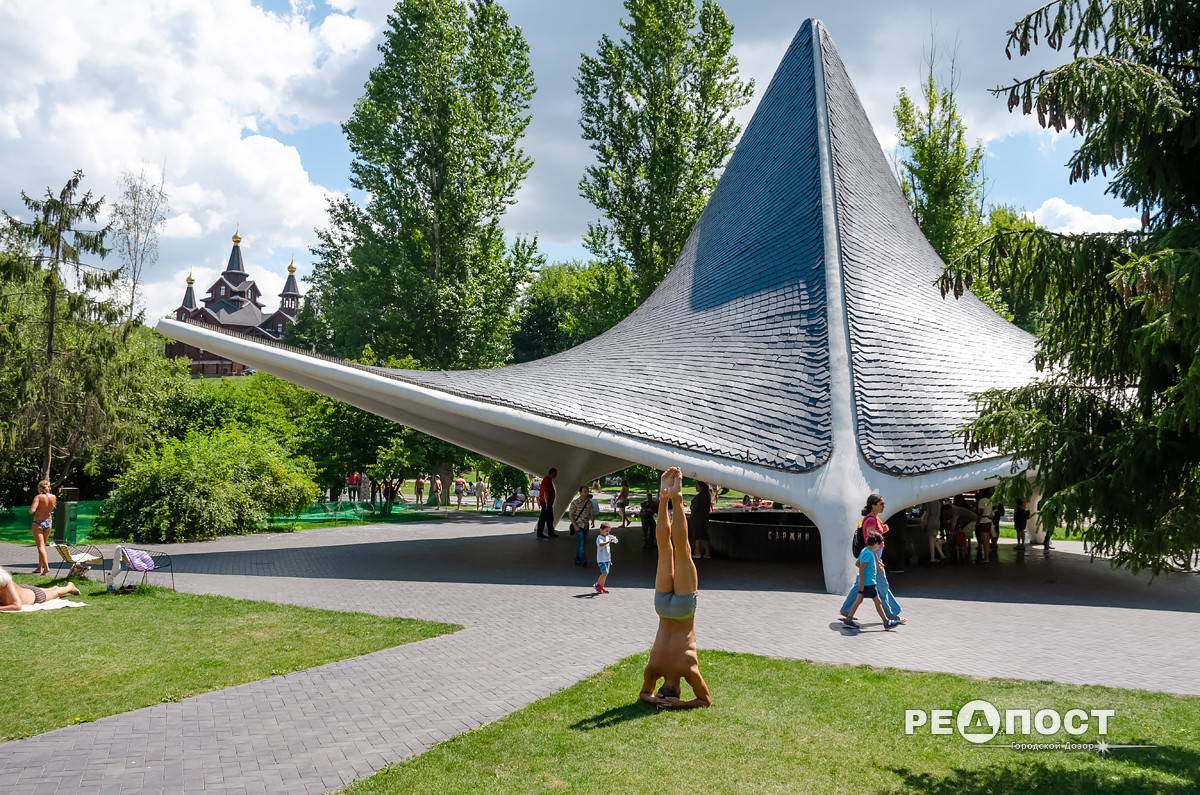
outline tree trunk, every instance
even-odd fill
[[[450,466],[451,462],[440,462],[435,472],[441,477],[442,484],[441,495],[443,509],[450,505],[450,494],[453,476],[453,472]]]
[[[60,263],[63,229],[63,213],[60,211],[56,229],[55,251],[50,274],[50,293],[47,305],[47,325],[46,370],[44,385],[44,423],[42,431],[43,465],[40,480],[49,480],[52,460],[52,442],[51,431],[53,423],[53,405],[52,394],[54,347],[59,261]]]

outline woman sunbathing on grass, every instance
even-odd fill
[[[697,571],[691,555],[682,491],[682,473],[678,467],[672,467],[662,474],[657,526],[658,560],[655,584],[655,608],[660,618],[658,631],[644,674],[644,683],[638,698],[661,709],[682,709],[711,706],[709,691],[699,671],[694,621],[698,581]],[[680,679],[688,681],[696,697],[690,701],[681,701]],[[668,504],[673,504],[670,525],[668,519]],[[663,680],[662,686],[654,692],[659,679]]]
[[[9,573],[0,568],[0,611],[8,611],[13,612],[20,611],[23,605],[30,605],[39,604],[69,594],[80,594],[79,590],[74,584],[70,583],[66,586],[39,587],[16,584]]]

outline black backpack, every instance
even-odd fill
[[[854,558],[857,559],[866,545],[862,530],[863,522],[860,520],[854,532],[852,544],[852,550]]]

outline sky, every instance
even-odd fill
[[[243,259],[273,312],[292,259],[302,280],[310,272],[315,229],[326,226],[326,198],[349,193],[350,154],[340,129],[380,56],[377,50],[392,2],[344,0],[10,0],[0,3],[0,209],[25,218],[20,193],[58,192],[76,168],[85,172],[84,189],[116,199],[121,172],[145,170],[164,179],[171,206],[159,245],[159,260],[145,276],[146,322],[171,313],[181,300],[189,272],[204,290],[225,266],[236,230],[241,234]],[[743,77],[755,80],[754,100],[736,115],[744,127],[795,32],[807,17],[820,18],[829,30],[886,152],[897,144],[892,111],[900,87],[918,91],[933,41],[939,56],[935,73],[944,79],[953,56],[959,105],[970,135],[986,147],[987,202],[1016,205],[1053,230],[1076,232],[1137,228],[1136,213],[1104,193],[1104,179],[1069,185],[1067,163],[1078,139],[1038,128],[1035,118],[1012,114],[987,89],[1065,62],[1068,56],[1043,48],[1024,58],[1005,59],[1006,30],[1038,3],[886,0],[800,2],[796,0],[726,0],[724,8],[734,26],[733,47]],[[535,163],[502,224],[510,234],[535,233],[550,262],[587,257],[581,237],[598,213],[579,195],[578,184],[593,155],[578,131],[579,104],[574,85],[581,53],[594,53],[600,36],[620,37],[621,0],[503,0],[513,23],[523,28],[538,88],[524,145]]]

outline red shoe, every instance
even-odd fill
[[[604,587],[600,587],[599,589],[601,593],[607,594],[611,592],[610,591]]]
[[[604,590],[598,583],[594,583],[594,588],[597,592],[598,593],[604,593]]]

